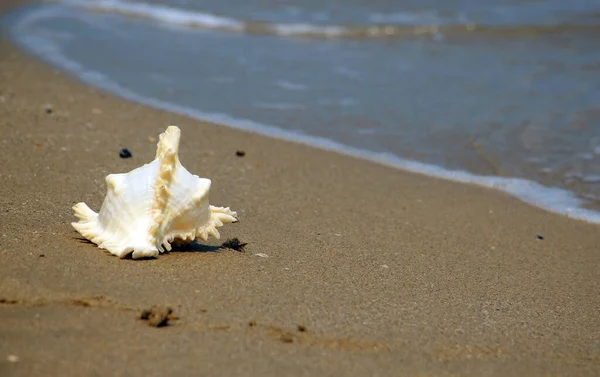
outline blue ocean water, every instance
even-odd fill
[[[142,2],[130,0],[64,0],[25,7],[3,18],[2,27],[19,46],[90,84],[139,102],[239,128],[330,149],[417,172],[501,189],[543,208],[593,221],[600,221],[600,97],[600,1],[594,0],[563,1],[559,0],[436,0],[374,1],[342,0],[292,2],[267,0],[228,0],[216,1],[166,0]]]

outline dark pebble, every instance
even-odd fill
[[[132,157],[132,155],[130,151],[126,148],[124,148],[120,150],[119,155],[122,158],[128,158]]]
[[[537,234],[536,237],[537,239],[542,240],[544,239],[544,236],[541,234]]]
[[[53,113],[53,109],[48,107],[48,108],[45,109],[46,114],[51,114]]]
[[[237,238],[232,238],[234,239],[229,239],[226,241],[221,245],[222,247],[232,249],[239,252],[244,252],[245,247],[247,243],[242,242]]]
[[[146,320],[149,326],[154,327],[164,327],[169,325],[169,321],[173,319],[178,319],[173,314],[172,308],[168,307],[153,307],[150,309],[145,309],[139,314],[138,319],[142,320]]]
[[[241,157],[245,156],[246,152],[245,154],[245,151],[241,150],[237,150],[236,152],[236,156]]]

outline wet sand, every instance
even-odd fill
[[[592,376],[600,374],[600,259],[598,226],[548,213],[496,191],[411,174],[340,155],[238,131],[130,103],[85,86],[22,54],[5,41],[0,42],[0,313],[0,376],[86,376],[225,375],[229,376],[428,375],[518,376],[531,375]],[[126,172],[153,159],[157,137],[170,123],[182,128],[181,161],[191,172],[212,179],[211,203],[237,209],[241,222],[221,228],[222,239],[161,255],[156,260],[121,260],[84,241],[72,227],[72,205],[82,200],[98,211],[105,193],[104,177],[109,173]],[[154,305],[171,307],[175,316],[166,327],[151,327],[137,316]],[[243,253],[220,246],[222,241],[234,237],[248,243]],[[119,159],[119,149],[128,147],[134,157]]]

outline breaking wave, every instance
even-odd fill
[[[205,12],[147,3],[116,0],[56,0],[62,4],[81,8],[95,12],[118,14],[123,16],[146,19],[169,25],[189,28],[251,34],[306,38],[355,39],[416,37],[421,36],[457,36],[474,33],[502,37],[532,36],[551,33],[561,33],[573,31],[600,31],[600,24],[572,23],[525,25],[484,25],[469,21],[462,16],[455,19],[446,19],[429,13],[419,14],[406,13],[401,16],[397,14],[392,18],[379,16],[375,14],[369,18],[374,24],[366,25],[322,25],[308,22],[304,23],[287,23],[249,20],[243,20]],[[393,20],[397,23],[385,23]]]

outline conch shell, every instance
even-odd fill
[[[212,180],[193,175],[180,164],[178,152],[181,131],[177,126],[169,126],[165,132],[160,135],[155,160],[128,173],[118,174],[111,174],[106,177],[107,193],[99,213],[94,212],[83,201],[73,206],[74,214],[80,220],[71,224],[81,235],[112,254],[123,258],[131,254],[133,259],[158,256],[159,252],[171,251],[171,242],[176,241],[187,243],[199,238],[206,241],[209,236],[221,238],[217,228],[224,224],[237,221],[237,214],[228,208],[209,205],[208,196]]]

